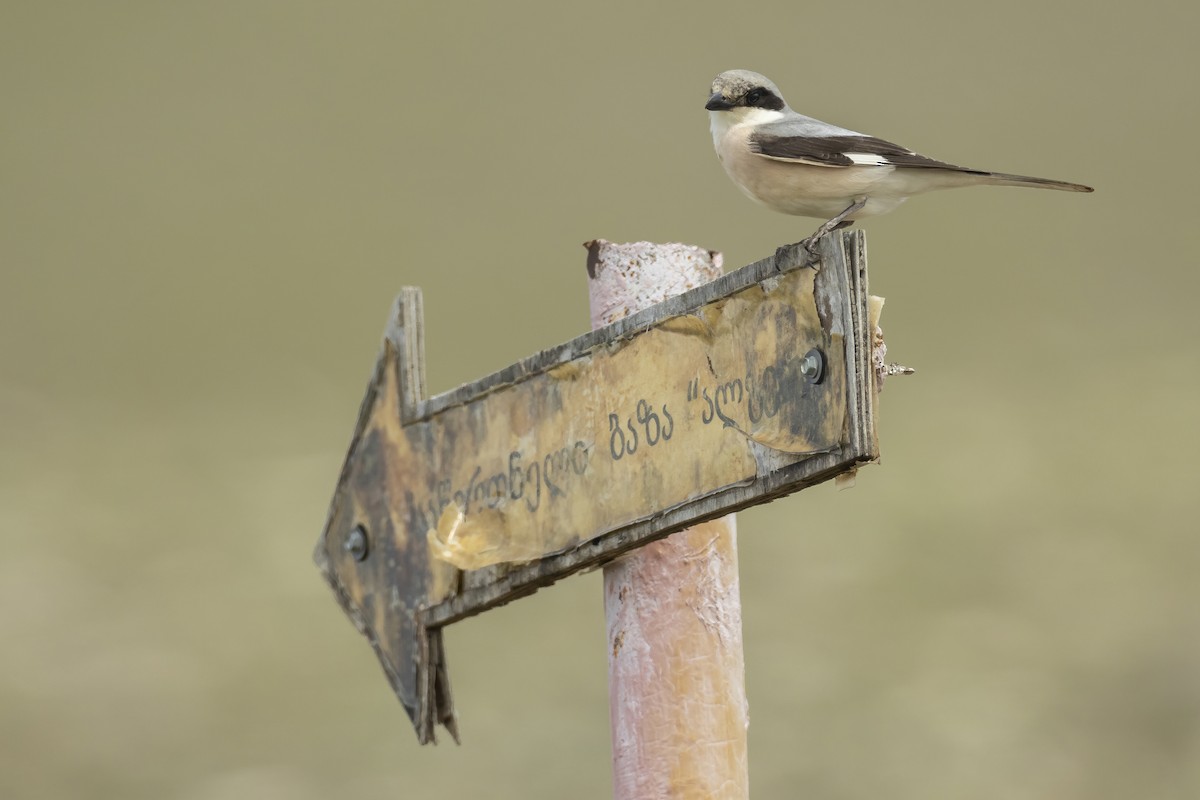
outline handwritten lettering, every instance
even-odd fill
[[[482,465],[475,465],[465,486],[454,489],[450,480],[444,479],[436,481],[432,493],[415,512],[424,518],[418,523],[427,529],[435,524],[448,505],[454,503],[466,514],[486,508],[496,508],[506,503],[523,502],[528,511],[537,512],[544,500],[565,497],[587,473],[592,449],[585,441],[576,441],[573,445],[565,446],[540,458],[528,457],[517,449],[509,453],[506,469],[485,475]],[[406,493],[410,504],[415,504],[411,493]]]
[[[623,424],[620,414],[612,413],[608,414],[610,455],[614,461],[619,460],[626,455],[631,455],[637,451],[640,442],[644,442],[647,447],[653,447],[670,439],[674,433],[675,426],[673,417],[668,410],[666,404],[662,404],[659,411],[647,400],[639,399],[636,404],[634,414],[627,416]]]
[[[743,377],[724,381],[719,379],[709,382],[702,382],[700,377],[695,377],[687,384],[686,395],[687,403],[698,402],[701,422],[706,425],[719,420],[723,427],[740,427],[738,418],[747,418],[751,424],[775,417],[788,399],[801,392],[804,385],[800,371],[801,357],[791,357],[764,368],[756,374],[748,373]]]

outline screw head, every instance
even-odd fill
[[[801,360],[800,371],[808,383],[813,384],[817,384],[821,383],[825,375],[825,356],[821,350],[814,348],[809,351]]]
[[[368,554],[369,546],[365,527],[359,524],[352,529],[347,536],[343,544],[344,551],[351,555],[357,561],[363,561]]]

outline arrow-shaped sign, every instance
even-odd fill
[[[469,385],[426,399],[420,290],[405,288],[396,301],[315,558],[350,618],[370,641],[424,744],[440,721],[457,738],[440,626],[507,602],[686,526],[813,485],[878,457],[873,414],[872,325],[868,323],[865,246],[860,232],[825,237],[820,267],[804,266],[804,251],[795,246],[644,311],[529,358]]]

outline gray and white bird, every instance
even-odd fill
[[[750,198],[780,213],[827,219],[804,244],[809,250],[819,237],[859,219],[889,212],[913,195],[934,190],[979,185],[1022,186],[1091,193],[1092,187],[1061,181],[966,168],[922,156],[899,145],[802,115],[789,108],[775,84],[760,74],[744,70],[730,70],[716,76],[705,108],[709,111],[714,148],[729,178]]]

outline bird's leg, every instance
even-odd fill
[[[809,254],[812,260],[816,260],[817,256],[815,248],[821,238],[834,231],[852,224],[852,220],[845,220],[848,216],[862,210],[868,201],[866,196],[855,198],[853,203],[841,212],[821,225],[812,235],[799,243]]]

